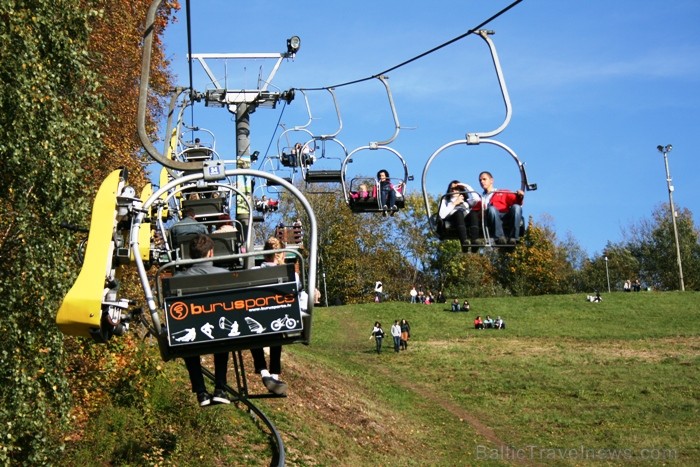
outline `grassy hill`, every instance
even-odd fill
[[[575,465],[592,462],[607,465],[662,463],[683,465],[700,464],[700,296],[695,293],[605,293],[602,303],[587,303],[582,295],[473,299],[471,312],[452,313],[447,305],[414,305],[406,303],[380,303],[315,309],[312,346],[287,346],[283,355],[284,378],[290,385],[289,398],[257,400],[282,432],[288,465]],[[266,440],[246,414],[225,405],[198,410],[190,393],[184,367],[172,361],[149,399],[150,413],[132,413],[125,407],[109,407],[89,428],[81,442],[72,443],[65,463],[79,464],[86,459],[112,465],[268,465],[270,457]],[[407,351],[394,353],[390,336],[384,340],[384,351],[377,355],[370,334],[374,321],[381,321],[387,334],[394,319],[408,319],[413,334]],[[477,315],[502,316],[508,327],[504,330],[473,330],[472,319]],[[256,376],[248,375],[252,392],[263,390]],[[120,431],[120,427],[134,434],[130,444]]]

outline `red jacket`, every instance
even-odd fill
[[[507,212],[513,204],[518,204],[522,205],[523,197],[519,195],[516,192],[497,190],[491,195],[490,204],[494,206],[499,212]],[[481,210],[481,203],[477,203],[473,210]]]

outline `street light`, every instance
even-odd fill
[[[610,284],[609,272],[608,265],[608,257],[606,256],[604,257],[606,269],[607,284],[608,288],[608,293],[612,292],[611,291]]]
[[[679,242],[676,219],[676,214],[674,206],[672,194],[674,190],[670,174],[667,155],[672,149],[672,145],[669,144],[665,146],[657,145],[657,150],[663,154],[668,188],[670,208],[676,246],[677,260],[679,271],[679,276],[680,290],[684,292],[684,283],[680,250]]]

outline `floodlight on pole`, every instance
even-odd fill
[[[609,274],[608,263],[608,258],[606,255],[604,258],[606,270],[607,284],[608,289],[608,293],[612,292],[611,291]]]
[[[295,55],[298,51],[300,47],[301,41],[299,37],[295,35],[287,39],[287,56],[290,57],[294,57]]]
[[[672,150],[673,146],[669,144],[665,146],[659,145],[656,149],[663,154],[665,166],[667,186],[668,187],[670,210],[674,234],[677,257],[677,261],[679,272],[679,280],[680,290],[684,292],[684,283],[682,265],[680,249],[677,226],[676,217],[672,194],[673,194],[674,188],[670,174],[667,154]]]

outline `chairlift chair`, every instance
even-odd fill
[[[380,189],[378,180],[373,180],[371,194],[367,197],[360,195],[358,190],[360,182],[367,179],[364,177],[354,177],[347,183],[347,172],[349,164],[353,162],[358,153],[368,151],[388,152],[390,156],[398,159],[403,170],[403,177],[389,177],[396,195],[396,206],[399,210],[404,208],[404,198],[407,182],[413,179],[409,172],[408,167],[405,160],[397,150],[389,146],[398,136],[400,129],[400,125],[387,77],[382,75],[378,78],[385,88],[389,102],[394,125],[394,133],[387,139],[383,141],[371,142],[367,145],[359,147],[350,152],[344,160],[341,166],[341,182],[346,203],[352,211],[357,213],[374,212],[385,212],[379,193]],[[386,164],[377,164],[377,170],[386,169]]]
[[[342,161],[347,157],[348,152],[345,146],[337,137],[343,128],[343,124],[336,95],[333,88],[327,88],[333,101],[339,127],[331,134],[315,135],[302,146],[302,155],[299,160],[302,176],[307,186],[307,191],[311,193],[331,193],[328,191],[314,190],[308,190],[310,185],[324,183],[342,183],[341,169]],[[333,143],[332,147],[327,143]]]
[[[221,274],[216,277],[202,276],[186,276],[189,281],[179,281],[177,276],[167,280],[164,285],[161,277],[159,293],[160,308],[164,311],[170,326],[163,327],[160,323],[158,306],[154,303],[149,307],[153,324],[158,335],[162,354],[165,359],[183,356],[299,342],[307,342],[310,335],[310,318],[303,318],[298,312],[295,300],[295,286],[289,278],[294,276],[283,266],[270,277],[265,269]],[[293,185],[273,175],[248,169],[226,170],[231,175],[247,175],[259,178],[272,178],[299,199],[308,216],[309,255],[307,284],[315,284],[315,254],[317,242],[315,219],[311,207],[301,193]],[[202,315],[198,318],[190,318],[191,324],[182,325],[181,321],[187,319],[180,314],[186,309],[191,311],[203,307],[213,312],[207,322],[216,328],[223,316],[229,323],[215,330],[216,339],[210,339],[200,333]],[[299,319],[299,327],[278,333],[269,333],[271,320],[277,318],[276,312],[284,314],[289,312]],[[180,335],[175,333],[193,328],[197,334],[196,339],[179,341]],[[249,323],[244,324],[244,317],[252,317],[264,330],[258,334]],[[237,257],[256,255],[250,244],[247,252],[231,255]],[[144,216],[137,214],[132,225],[132,229],[142,221]],[[157,192],[144,205],[144,209],[161,194]],[[137,260],[137,267],[142,278],[146,271]],[[238,322],[238,334],[233,336],[232,327],[234,322]],[[161,266],[161,271],[176,266],[176,262]],[[240,313],[236,313],[237,303],[241,303]],[[310,302],[307,307],[309,314],[313,307]],[[197,176],[188,174],[184,179]],[[147,296],[150,292],[144,285]],[[222,302],[221,308],[215,305]],[[187,260],[178,260],[181,264]],[[197,277],[197,283],[191,282]]]
[[[509,96],[494,43],[489,36],[495,33],[493,31],[481,30],[476,32],[488,45],[493,61],[502,95],[506,110],[505,118],[502,124],[494,130],[486,132],[467,133],[466,139],[453,141],[444,145],[436,150],[428,159],[424,167],[421,179],[425,206],[429,225],[431,229],[440,240],[459,239],[455,228],[442,220],[437,214],[431,214],[430,197],[427,191],[427,174],[434,159],[449,148],[460,145],[475,146],[483,143],[493,145],[502,149],[511,157],[518,167],[520,178],[520,188],[523,192],[537,190],[537,185],[528,182],[525,166],[520,160],[515,152],[508,146],[492,138],[504,130],[510,121],[512,110]],[[484,241],[482,246],[489,247],[512,247],[515,245],[499,245],[491,237],[485,225],[485,216],[481,215],[481,224],[480,228]],[[521,236],[524,231],[524,224],[520,224]],[[485,205],[480,210],[484,213]]]

